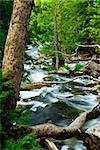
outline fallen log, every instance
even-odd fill
[[[60,127],[53,124],[49,123],[38,125],[32,126],[22,125],[12,126],[11,129],[13,132],[22,128],[23,128],[28,132],[32,132],[37,135],[38,138],[45,137],[51,137],[57,139],[61,139],[61,140],[63,139],[70,138],[78,134],[80,130],[80,129],[84,124],[87,120],[95,118],[99,116],[100,114],[100,104],[98,104],[98,105],[91,110],[90,110],[86,112],[84,112],[77,117],[69,126],[65,127]]]
[[[77,79],[79,77],[75,77],[66,81],[48,81],[38,82],[25,84],[25,85],[21,87],[21,90],[27,90],[38,89],[45,86],[50,86],[54,84],[63,84],[71,82]]]
[[[49,71],[48,74],[55,74],[64,75],[68,75],[72,76],[70,75],[74,76],[72,75],[76,76],[77,74],[77,76],[85,74],[82,72],[84,71],[71,71],[67,72],[66,70],[66,72],[58,71]]]
[[[100,80],[92,77],[93,76],[84,75],[82,76],[78,76],[68,80],[64,81],[48,81],[38,82],[32,83],[28,83],[22,86],[21,85],[21,90],[27,90],[38,89],[45,86],[49,87],[50,86],[54,84],[65,84],[71,82],[72,82],[77,79],[81,77],[86,78],[88,78],[96,82],[90,83],[92,82],[86,83],[81,83],[85,86],[91,86],[92,84],[92,86],[100,83]]]
[[[93,45],[87,45],[77,44],[77,46],[86,47],[96,47],[100,48],[100,45],[99,44]]]

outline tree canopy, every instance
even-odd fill
[[[91,0],[70,0],[72,1],[66,0],[58,0],[56,5],[57,9],[57,23],[58,37],[59,47],[60,51],[66,53],[72,52],[76,49],[76,44],[96,44],[100,43],[100,29],[99,31],[100,25],[99,21],[100,19],[100,4],[99,0],[89,1]],[[32,41],[36,43],[40,43],[44,46],[42,51],[46,54],[51,52],[51,55],[55,53],[53,52],[54,46],[54,31],[53,33],[54,27],[54,14],[55,8],[54,10],[55,4],[54,6],[55,1],[53,0],[44,0],[40,1],[35,1],[35,8],[32,12],[30,21],[29,26],[29,36]]]
[[[13,0],[9,0],[5,1],[6,0],[1,0],[0,3],[0,48],[4,48],[4,46],[7,34],[9,26],[11,16],[13,4]]]

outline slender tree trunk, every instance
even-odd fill
[[[59,49],[58,42],[58,37],[57,24],[57,1],[55,0],[55,4],[54,17],[54,36],[55,50],[56,64],[55,63],[56,67],[57,71],[58,70],[59,64],[59,57],[58,53]]]
[[[21,80],[23,72],[23,59],[25,47],[26,37],[27,30],[29,19],[30,14],[33,2],[33,0],[14,0],[13,9],[10,25],[7,38],[6,41],[4,53],[3,64],[3,72],[7,71],[8,69],[11,73],[10,76],[10,80],[12,80],[12,84],[9,86],[12,87],[14,90],[14,95],[8,99],[6,106],[7,109],[13,108],[16,106],[16,102],[19,98],[19,93]]]
[[[2,66],[2,48],[0,48],[0,69]]]

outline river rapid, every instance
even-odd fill
[[[39,89],[35,89],[26,91],[20,91],[21,98],[19,102],[16,104],[20,105],[25,106],[28,111],[31,118],[29,123],[30,125],[34,125],[43,123],[47,123],[49,121],[59,126],[64,127],[68,126],[79,114],[94,107],[98,102],[100,100],[100,96],[98,93],[98,95],[91,93],[92,92],[87,89],[90,87],[84,86],[84,84],[89,82],[92,80],[86,79],[84,77],[80,77],[78,78],[72,82],[57,85],[55,84],[50,87],[45,86]],[[29,73],[28,79],[33,83],[36,82],[41,82],[45,80],[43,79],[48,77],[53,79],[53,81],[65,81],[69,80],[75,77],[70,77],[63,75],[58,75],[56,74],[52,75],[48,75],[48,73],[44,68],[44,63],[36,65],[35,65],[30,61],[26,61],[28,62],[24,64],[24,69],[28,71]],[[57,146],[60,150],[87,150],[87,149],[83,142],[80,138],[74,137],[73,138],[65,140],[59,141],[54,140]],[[40,58],[39,51],[39,47],[36,47],[28,46],[28,50],[25,52],[29,55],[34,59],[37,60],[42,59],[44,58]],[[87,129],[93,125],[98,124],[100,123],[100,119],[98,117],[97,119],[93,119],[89,121],[83,126],[82,130],[86,130]],[[46,61],[48,64],[51,63],[51,60]],[[27,82],[22,82],[22,85],[26,83]],[[85,62],[80,62],[83,63],[87,63]],[[75,64],[70,64],[73,65]]]

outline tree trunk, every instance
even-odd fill
[[[2,66],[2,51],[3,51],[1,47],[0,49],[0,69]]]
[[[59,49],[58,42],[58,38],[57,25],[57,1],[55,0],[55,4],[54,17],[54,36],[55,50],[56,64],[55,63],[56,67],[57,71],[58,70],[59,64],[59,58],[58,53]]]
[[[15,107],[16,106],[16,102],[19,98],[19,93],[21,80],[23,72],[23,59],[25,47],[26,37],[27,30],[29,19],[30,14],[33,2],[33,0],[14,0],[13,9],[10,25],[6,41],[4,53],[3,64],[3,72],[5,72],[8,70],[11,72],[10,77],[8,77],[12,82],[10,86],[10,87],[14,89],[14,93],[12,97],[9,98],[9,100],[7,100],[6,106],[5,106],[8,110]]]

